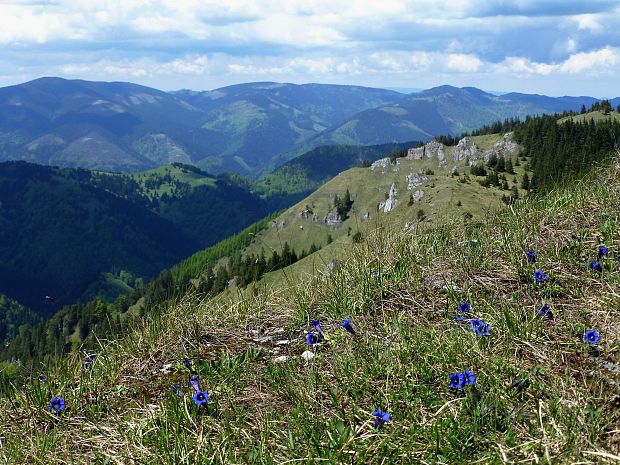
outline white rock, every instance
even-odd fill
[[[275,358],[274,357],[274,362],[278,363],[282,363],[287,361],[288,360],[288,356],[284,355],[282,355]]]
[[[395,184],[393,183],[390,190],[388,197],[385,201],[380,203],[379,208],[380,209],[387,213],[394,209],[398,203],[397,194],[397,189]]]
[[[315,357],[315,355],[312,351],[306,350],[301,354],[301,358],[306,361],[308,361]]]
[[[283,346],[288,345],[290,344],[290,340],[286,339],[284,340],[280,340],[276,342],[276,345],[279,346]]]

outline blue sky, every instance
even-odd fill
[[[590,95],[601,97],[620,96],[620,1],[596,0],[533,1],[477,0],[438,1],[434,0],[286,0],[282,1],[210,0],[40,0],[0,1],[0,85],[9,85],[48,75],[95,80],[135,82],[167,90],[186,88],[202,90],[248,81],[313,82],[363,85],[394,88],[426,88],[438,85],[474,86],[493,91],[514,91],[552,95]]]

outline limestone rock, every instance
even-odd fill
[[[397,172],[399,169],[400,164],[400,160],[397,158],[393,164],[389,157],[388,157],[377,160],[371,164],[370,168],[372,171],[381,170],[382,174],[385,174],[391,167],[392,171]]]
[[[315,357],[315,355],[312,351],[306,350],[301,354],[301,358],[306,361],[309,361]]]
[[[411,194],[411,199],[414,203],[418,202],[422,199],[425,194],[425,191],[421,190],[417,190]]]
[[[314,216],[314,212],[311,209],[307,208],[306,208],[299,214],[299,218],[305,220],[306,220],[313,217]]]
[[[409,148],[406,158],[410,160],[420,160],[424,158],[437,158],[440,167],[445,166],[445,150],[444,145],[434,139],[423,146],[416,148]]]
[[[342,217],[336,212],[329,212],[325,218],[325,222],[328,226],[330,230],[333,230],[339,228],[342,224]]]
[[[282,363],[287,361],[289,357],[285,355],[282,355],[274,358],[274,362],[278,363]]]
[[[456,146],[453,153],[453,157],[454,161],[459,161],[463,160],[468,159],[470,165],[473,165],[478,159],[479,148],[476,143],[472,141],[470,137],[465,137],[459,141]]]
[[[370,216],[368,211],[363,211],[360,213],[360,217],[361,221],[366,221],[368,220]]]
[[[390,212],[395,208],[398,203],[396,185],[393,183],[390,189],[387,199],[379,204],[379,209],[381,209],[386,213]]]
[[[512,133],[506,133],[500,141],[493,145],[493,147],[484,153],[484,160],[487,161],[493,156],[495,156],[498,158],[505,157],[514,153],[518,150],[519,145],[512,141]]]
[[[415,173],[411,172],[406,178],[407,182],[407,190],[411,190],[427,181],[428,181],[428,177],[421,172]]]

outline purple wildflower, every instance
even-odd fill
[[[313,320],[310,324],[310,326],[323,336],[324,336],[324,332],[321,326],[320,325],[320,320]]]
[[[466,369],[463,373],[464,377],[464,385],[475,385],[476,383],[477,376]]]
[[[584,336],[584,341],[591,344],[596,344],[601,339],[597,330],[586,330]]]
[[[547,279],[547,275],[540,269],[539,269],[533,273],[534,278],[537,283],[542,283]]]
[[[490,324],[486,323],[477,317],[476,319],[470,320],[470,329],[476,332],[479,337],[484,336],[490,336]]]
[[[87,354],[84,362],[82,368],[84,370],[90,368],[94,361],[94,354]]]
[[[462,301],[459,306],[459,311],[462,313],[467,313],[469,312],[471,308],[471,304],[469,302],[463,301]]]
[[[172,393],[182,398],[185,394],[181,391],[178,385],[179,384],[174,384],[171,389]]]
[[[532,250],[529,250],[524,252],[527,258],[528,263],[535,263],[536,261],[536,252]]]
[[[209,395],[207,391],[200,391],[200,390],[196,392],[196,393],[192,398],[192,399],[196,404],[198,407],[202,406],[206,407],[209,401]]]
[[[200,379],[199,375],[192,375],[189,379],[188,384],[191,386],[193,390],[198,392],[202,390],[201,389],[199,383],[199,379]]]
[[[318,342],[318,338],[316,334],[317,333],[311,332],[307,334],[306,339],[306,343],[308,346],[312,346],[316,344]]]
[[[346,330],[346,331],[353,335],[357,334],[356,333],[351,324],[351,322],[352,318],[350,317],[348,318],[346,318],[343,322],[338,325],[342,327]]]
[[[65,408],[65,402],[64,398],[60,397],[53,397],[50,402],[48,408],[56,413],[58,413],[61,411]]]
[[[458,372],[457,373],[449,374],[450,382],[449,387],[452,388],[462,389],[465,383],[465,377],[464,373]]]
[[[374,417],[375,415],[375,422],[373,426],[374,428],[379,429],[387,422],[391,422],[391,417],[389,413],[382,411],[380,408],[376,411],[371,413]]]
[[[592,270],[597,272],[600,273],[603,271],[601,263],[598,261],[593,261],[590,261],[589,265]]]

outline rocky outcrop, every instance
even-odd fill
[[[410,198],[413,203],[419,202],[423,197],[425,195],[425,191],[421,190],[416,190],[416,191],[412,193]]]
[[[406,158],[410,160],[421,160],[425,158],[437,158],[440,167],[445,166],[445,146],[436,140],[432,140],[425,145],[421,147],[408,149]]]
[[[493,147],[484,153],[484,160],[487,161],[493,156],[495,156],[498,158],[504,157],[511,155],[517,151],[519,147],[516,143],[512,141],[512,133],[506,133],[500,141],[493,145]]]
[[[469,160],[469,165],[473,165],[478,159],[479,148],[476,143],[472,141],[470,137],[465,137],[461,139],[455,147],[453,154],[454,161]]]
[[[371,164],[370,168],[372,171],[381,170],[382,174],[384,174],[390,169],[394,172],[398,172],[400,164],[400,160],[396,159],[393,163],[391,157],[388,157],[377,160]]]
[[[428,177],[421,172],[413,173],[413,172],[406,176],[407,184],[407,190],[411,190],[419,186],[425,182],[428,181]]]
[[[312,218],[314,215],[314,213],[311,209],[307,208],[306,208],[299,214],[299,218],[305,220]]]
[[[369,212],[367,211],[362,211],[360,214],[360,219],[361,221],[365,221],[369,219]]]
[[[336,212],[329,212],[325,218],[325,222],[328,226],[330,230],[333,230],[339,228],[342,224],[342,217]]]
[[[384,213],[387,213],[394,209],[398,203],[396,185],[393,183],[390,189],[387,199],[379,204],[379,209],[384,211]]]

